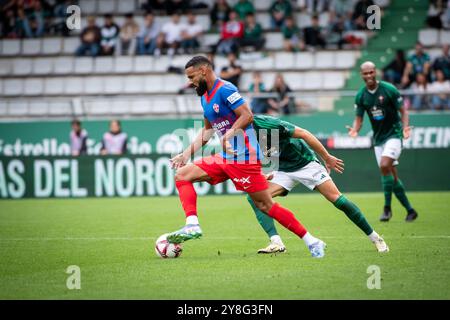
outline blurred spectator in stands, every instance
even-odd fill
[[[112,120],[110,123],[110,130],[104,134],[102,141],[102,146],[100,151],[102,155],[121,155],[127,153],[127,134],[121,131],[121,123],[117,120]]]
[[[189,9],[190,4],[188,3],[191,1],[187,0],[168,0],[167,3],[167,13],[168,15],[172,15],[177,12],[181,14],[182,13],[186,13]]]
[[[160,31],[160,26],[155,20],[153,13],[147,12],[144,19],[144,23],[139,32],[137,40],[138,44],[138,54],[140,55],[149,54],[153,54],[157,48],[161,46],[159,37]]]
[[[444,71],[443,72],[445,76],[445,79],[450,80],[450,54],[449,50],[450,46],[448,44],[444,44],[446,45],[443,45],[443,52],[442,56],[437,57],[434,62],[433,65],[433,69],[435,72],[438,70]]]
[[[87,26],[82,31],[80,36],[81,44],[76,51],[76,55],[79,56],[89,55],[95,57],[100,53],[100,43],[101,37],[100,28],[96,24],[95,17],[90,15],[87,19]]]
[[[53,8],[53,19],[51,23],[50,28],[51,33],[52,33],[56,35],[68,36],[69,34],[69,29],[68,29],[66,24],[66,20],[68,16],[67,9],[71,4],[71,0],[56,0],[55,4]]]
[[[255,50],[258,51],[262,49],[264,45],[265,41],[263,34],[263,30],[261,25],[257,22],[254,13],[248,13],[245,20],[244,29],[244,36],[241,41],[240,45],[243,47],[251,47]]]
[[[269,10],[271,17],[271,23],[272,29],[280,30],[283,25],[284,27],[285,19],[288,17],[292,15],[293,10],[290,1],[286,0],[274,0]]]
[[[284,114],[288,114],[292,113],[295,109],[295,104],[294,99],[289,97],[288,93],[293,91],[289,87],[285,82],[283,75],[279,73],[276,75],[274,83],[271,92],[277,93],[277,98],[269,98],[268,101],[269,107],[268,114],[276,115],[281,113]]]
[[[426,22],[427,26],[431,28],[442,29],[443,25],[442,22],[441,17],[445,12],[445,4],[444,0],[430,0],[429,3],[429,9],[428,7]]]
[[[79,120],[75,119],[71,122],[72,131],[71,129],[70,135],[71,155],[74,156],[85,155],[87,152],[87,142],[88,134],[86,130],[81,128],[81,123]]]
[[[162,13],[166,13],[167,11],[167,1],[165,0],[146,0],[142,5],[142,9],[143,9],[147,12],[153,12],[157,11]]]
[[[239,46],[240,42],[243,37],[244,33],[244,23],[238,20],[238,14],[234,11],[230,11],[229,20],[222,25],[221,30],[221,37],[217,45],[216,52],[220,54],[229,54],[230,52],[237,53],[239,50]]]
[[[182,38],[181,43],[181,48],[186,52],[190,54],[194,53],[200,46],[200,38],[203,34],[203,26],[196,21],[196,16],[193,12],[189,12],[187,16],[187,24],[182,32],[181,37]]]
[[[23,32],[22,25],[21,21],[18,19],[13,9],[8,9],[1,12],[0,20],[1,22],[1,37],[10,38],[20,38]]]
[[[165,23],[162,27],[160,37],[163,48],[168,48],[167,53],[169,56],[173,56],[176,52],[180,45],[182,38],[182,31],[186,28],[185,24],[180,22],[180,12],[176,12],[171,15],[171,20]],[[160,54],[159,47],[155,51],[155,56]]]
[[[106,14],[104,17],[104,25],[101,29],[101,39],[102,55],[110,55],[114,54],[117,43],[120,30],[119,26],[115,23],[111,14]]]
[[[375,3],[371,0],[361,0],[356,3],[353,11],[352,20],[356,30],[367,30],[367,27],[366,22],[368,18],[371,14],[367,12],[367,8]]]
[[[297,3],[297,7],[311,15],[312,14],[316,14],[328,11],[329,4],[329,0],[298,0]]]
[[[329,21],[326,33],[326,40],[327,44],[332,44],[337,45],[338,49],[342,49],[343,45],[349,43],[344,36],[344,32],[351,30],[346,22],[345,17],[341,15],[337,15],[334,11],[329,11]]]
[[[241,20],[247,19],[246,18],[246,16],[251,13],[255,13],[255,9],[251,1],[247,0],[239,0],[235,5],[233,8],[234,11],[236,11],[240,19]]]
[[[410,88],[413,94],[411,97],[411,105],[414,110],[428,109],[429,105],[429,96],[427,95],[428,91],[428,84],[426,76],[422,73],[417,73],[416,76],[416,81],[412,84]]]
[[[317,15],[314,15],[311,20],[311,26],[306,27],[304,30],[304,36],[303,38],[306,46],[312,47],[315,48],[318,46],[325,48],[326,44],[325,38],[323,34],[322,33],[322,29],[319,24],[319,19]]]
[[[261,74],[258,70],[253,73],[253,81],[250,85],[248,89],[248,91],[252,93],[252,97],[251,104],[250,102],[252,112],[256,114],[263,114],[267,113],[268,109],[268,107],[267,98],[257,97],[253,96],[254,95],[258,95],[258,94],[266,92],[266,89],[264,84],[262,80]]]
[[[137,45],[137,37],[139,33],[139,27],[135,20],[134,21],[133,13],[129,13],[125,15],[125,21],[120,30],[120,41],[118,41],[118,48],[117,53],[123,55],[134,55]]]
[[[164,14],[172,15],[174,13],[180,11],[184,12],[183,13],[187,11],[189,7],[189,1],[187,0],[147,0],[147,2],[142,5],[142,7],[145,11],[149,12],[150,11],[158,11]]]
[[[400,49],[396,51],[396,55],[394,59],[387,65],[383,68],[383,80],[384,80],[393,84],[397,86],[401,84],[401,80],[404,73],[404,70],[406,66],[406,62],[405,55],[403,50]]]
[[[211,24],[211,28],[218,30],[224,23],[228,21],[230,12],[231,12],[231,8],[227,2],[226,0],[216,0],[212,9],[210,13]]]
[[[237,58],[236,54],[231,52],[227,55],[228,63],[227,65],[223,67],[220,73],[220,78],[223,78],[222,79],[230,82],[239,88],[239,86],[240,78],[243,72],[243,70],[237,59]]]
[[[450,81],[445,79],[445,76],[442,70],[436,70],[436,81],[432,83],[428,86],[428,92],[432,93],[431,100],[431,108],[434,110],[446,110],[450,109]]]
[[[450,29],[450,0],[448,0],[447,3],[447,8],[445,12],[442,17],[444,28],[449,29]]]
[[[45,29],[45,19],[47,14],[44,10],[40,1],[24,1],[24,9],[26,3],[28,8],[20,12],[19,17],[22,21],[24,31],[27,38],[39,37],[43,36]],[[25,12],[25,15],[21,14]]]
[[[416,42],[415,51],[408,59],[402,78],[402,86],[406,87],[416,78],[416,74],[420,73],[424,74],[428,81],[430,74],[429,76],[430,66],[430,56],[424,52],[423,46],[420,42]]]
[[[297,26],[292,16],[286,18],[285,24],[282,28],[282,32],[284,40],[284,49],[287,51],[292,52],[290,51],[296,52],[300,50],[304,50],[305,46],[301,36],[300,30]]]
[[[353,12],[353,2],[350,0],[331,0],[329,6],[330,11],[334,12],[337,16],[345,17],[349,15],[348,14]]]

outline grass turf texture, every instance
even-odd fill
[[[405,210],[393,199],[393,219],[388,223],[378,222],[383,203],[383,193],[347,194],[348,198],[358,204],[372,225],[387,241],[392,251],[387,254],[379,254],[365,236],[339,211],[317,194],[293,194],[286,198],[279,198],[280,202],[293,210],[312,234],[323,239],[328,245],[325,259],[312,259],[303,242],[282,227],[278,227],[288,249],[288,253],[275,255],[257,255],[255,251],[268,243],[244,196],[221,196],[199,197],[199,217],[204,234],[203,239],[186,242],[181,257],[177,259],[160,259],[154,254],[154,242],[159,235],[175,230],[184,224],[184,217],[177,197],[157,198],[0,201],[0,299],[450,299],[450,221],[448,214],[450,207],[449,192],[430,193],[409,193],[412,203],[419,213],[419,219],[412,223],[404,222]],[[70,264],[81,267],[81,290],[68,290],[66,286],[66,269]],[[367,288],[367,268],[372,264],[381,267],[381,290]]]

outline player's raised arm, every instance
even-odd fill
[[[332,169],[339,173],[343,173],[344,169],[344,161],[331,155],[317,138],[307,130],[296,126],[292,136],[294,138],[302,139],[322,158],[325,163],[328,173]]]
[[[363,117],[361,116],[356,116],[352,126],[348,126],[347,124],[346,129],[347,127],[348,131],[349,136],[354,137],[358,136],[358,134],[362,126],[363,121]]]
[[[174,157],[170,160],[173,168],[177,169],[185,165],[192,155],[194,154],[210,140],[214,132],[210,123],[205,117],[204,119],[204,126],[201,131],[189,146],[181,153]]]

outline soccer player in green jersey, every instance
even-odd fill
[[[285,195],[300,183],[312,190],[317,190],[338,209],[344,212],[347,217],[364,232],[375,245],[379,252],[388,252],[389,249],[383,238],[378,235],[369,224],[359,208],[339,191],[329,174],[332,169],[339,173],[343,173],[344,165],[342,160],[330,155],[318,139],[308,131],[292,124],[273,117],[255,114],[253,123],[260,145],[265,156],[272,160],[278,168],[268,176],[269,182],[269,191],[272,197]],[[247,197],[257,217],[258,221],[270,238],[270,243],[268,247],[259,250],[258,253],[267,253],[284,252],[286,249],[275,227],[273,219],[258,209],[249,197]],[[325,167],[320,163],[313,150],[318,154],[325,164]]]
[[[384,209],[379,221],[388,221],[392,217],[391,202],[393,191],[397,198],[407,211],[406,221],[412,221],[416,219],[418,215],[411,205],[406,194],[404,185],[399,178],[396,167],[402,150],[402,139],[408,139],[412,128],[409,125],[409,118],[408,111],[403,106],[403,101],[398,90],[392,85],[386,82],[376,80],[376,65],[368,60],[361,65],[361,76],[366,85],[360,89],[355,99],[356,116],[352,127],[347,126],[349,136],[356,137],[362,126],[364,113],[367,112],[369,118],[373,129],[373,135],[374,149],[378,165],[381,172],[385,201]]]

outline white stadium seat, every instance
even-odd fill
[[[283,35],[280,33],[282,32],[268,32],[270,33],[266,33],[265,36],[266,40],[265,45],[266,48],[272,50],[279,50],[283,48]]]
[[[122,92],[123,88],[123,77],[121,76],[108,76],[106,81],[106,79],[105,78],[104,84],[104,88],[103,92],[109,94],[118,94]]]
[[[80,9],[81,7],[81,12],[85,14],[93,14],[97,12],[97,1],[93,0],[80,0],[79,3]],[[124,2],[126,2],[125,0]]]
[[[158,93],[162,91],[163,84],[161,78],[157,76],[145,76],[144,79],[144,92],[147,93]]]
[[[40,95],[44,92],[44,79],[42,78],[27,78],[29,79],[25,79],[24,86],[24,95],[31,95],[35,96]]]
[[[184,76],[180,75],[170,75],[170,74],[162,77],[160,76],[155,76],[156,80],[162,82],[162,88],[161,92],[168,93],[176,93],[183,87],[185,83],[185,79]]]
[[[271,29],[271,18],[269,14],[267,13],[260,13],[256,15],[256,21],[261,24],[261,26],[264,30],[269,29]]]
[[[74,55],[76,51],[80,44],[80,39],[77,37],[67,37],[69,38],[64,38],[62,51],[64,54],[73,55]]]
[[[121,115],[128,114],[130,111],[131,107],[130,105],[130,101],[122,100],[118,100],[114,99],[110,104],[110,113],[114,115]]]
[[[37,58],[33,60],[33,66],[32,73],[35,75],[48,75],[52,73],[53,67],[53,60],[50,58]]]
[[[123,92],[126,93],[137,93],[144,92],[144,90],[145,80],[143,76],[128,76],[124,78],[124,83]]]
[[[440,38],[439,41],[441,45],[448,44],[450,44],[450,30],[441,30],[440,34]]]
[[[345,83],[345,79],[344,74],[343,72],[327,72],[322,75],[323,77],[323,81],[322,88],[326,90],[335,90],[339,89],[343,87]]]
[[[11,40],[7,39],[9,40],[2,40],[2,55],[13,56],[19,55],[21,51],[21,41],[19,40]]]
[[[135,0],[123,1],[119,1],[121,0],[117,1],[117,11],[120,13],[125,14],[130,12],[134,12],[137,8],[136,7],[136,2]]]
[[[45,79],[44,84],[44,94],[47,95],[62,95],[64,92],[64,78],[50,77]]]
[[[315,68],[318,69],[330,69],[334,68],[335,64],[335,57],[334,52],[324,51],[319,51],[321,52],[316,52],[315,59]]]
[[[20,58],[18,59],[14,59],[13,64],[13,74],[16,75],[27,75],[31,74],[33,67],[32,59],[24,58]]]
[[[273,1],[271,0],[259,0],[257,1],[253,1],[254,7],[256,10],[267,11],[270,7]]]
[[[25,55],[37,55],[41,53],[41,40],[39,39],[24,39],[22,43],[22,54]]]
[[[113,71],[114,63],[113,57],[99,57],[94,59],[95,60],[94,65],[94,72],[97,73],[110,73]]]
[[[105,14],[112,13],[116,10],[116,1],[114,0],[97,0],[98,2],[98,6],[97,13],[101,14]]]
[[[285,82],[292,90],[296,91],[301,89],[304,81],[308,81],[307,77],[306,80],[303,75],[303,73],[299,72],[287,72],[289,73],[284,73],[283,75]]]
[[[21,95],[23,92],[23,81],[20,79],[5,79],[3,85],[3,95],[8,96],[14,96]]]
[[[0,76],[6,76],[11,74],[12,73],[12,69],[13,65],[11,61],[12,60],[4,59],[0,59]]]
[[[335,60],[336,58],[335,64],[335,68],[340,69],[349,69],[354,67],[357,59],[356,52],[350,51],[339,51],[335,53]]]
[[[175,113],[176,111],[176,107],[174,99],[170,98],[164,98],[156,97],[153,101],[153,107],[152,109],[153,113],[162,114],[166,114]]]
[[[48,103],[44,101],[30,101],[29,104],[28,109],[28,113],[31,115],[40,115],[42,116],[47,114],[48,112]]]
[[[136,56],[134,60],[133,72],[136,73],[147,73],[152,71],[153,67],[153,58],[149,56]]]
[[[161,56],[159,57],[154,59],[154,63],[152,71],[157,72],[167,72],[167,70],[170,65],[171,59],[167,56]]]
[[[419,41],[425,46],[436,46],[438,43],[438,30],[436,29],[423,29],[419,31]]]
[[[308,52],[302,52],[300,53],[296,53],[296,58],[295,69],[312,69],[314,65],[314,57],[312,53]]]
[[[152,107],[152,102],[148,99],[144,99],[146,100],[136,100],[131,103],[131,110],[130,110],[132,114],[141,114],[139,115],[147,114],[151,113]]]
[[[110,108],[111,104],[109,101],[105,100],[93,100],[92,101],[88,101],[85,105],[89,113],[95,115],[106,115],[110,113]]]
[[[302,85],[302,89],[307,90],[317,90],[322,88],[322,78],[321,73],[317,72],[307,72],[303,74],[304,80]]]
[[[290,70],[295,69],[295,56],[293,53],[287,52],[277,52],[275,55],[275,68],[278,70]]]
[[[261,58],[254,61],[254,69],[257,70],[264,70],[273,69],[274,65],[274,60],[273,56],[268,56]]]
[[[62,75],[66,74],[68,75],[72,73],[73,73],[74,67],[74,59],[76,58],[70,57],[58,57],[54,59],[54,64],[53,73]]]
[[[131,73],[133,69],[134,61],[133,57],[124,56],[120,56],[115,59],[114,68],[114,72],[117,73]]]
[[[75,58],[74,71],[74,73],[79,74],[91,74],[93,71],[93,65],[94,59],[90,57],[77,57],[79,58]]]
[[[83,90],[85,94],[102,94],[104,90],[105,78],[106,77],[87,77],[84,81],[84,90]]]
[[[85,79],[81,77],[69,77],[64,79],[64,92],[67,94],[77,95],[83,93],[84,86],[83,83]]]
[[[6,100],[0,100],[0,115],[7,115],[8,109],[8,104]]]
[[[13,100],[9,102],[8,114],[14,116],[22,116],[27,115],[28,111],[28,105],[27,101],[17,100]]]
[[[60,54],[62,50],[62,38],[44,38],[42,42],[42,54],[47,55],[53,55]]]
[[[56,116],[61,116],[68,117],[72,115],[73,114],[71,105],[70,101],[50,101],[49,104],[48,110],[49,114]]]

